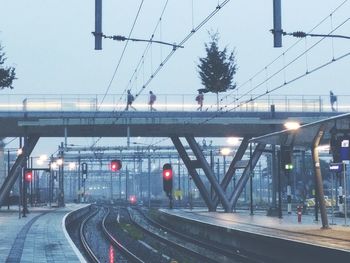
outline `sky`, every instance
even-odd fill
[[[16,67],[17,79],[14,83],[14,90],[2,90],[1,94],[17,98],[21,101],[28,96],[46,96],[52,94],[62,94],[75,98],[79,96],[94,97],[94,94],[106,94],[106,102],[120,98],[109,94],[122,94],[128,87],[136,94],[153,72],[170,51],[171,47],[154,44],[144,58],[143,65],[133,75],[147,44],[130,41],[113,80],[111,81],[125,44],[107,39],[103,41],[103,51],[94,51],[94,40],[91,33],[94,29],[94,1],[78,0],[37,0],[33,1],[13,0],[0,0],[0,41],[8,58],[7,65]],[[231,0],[206,24],[186,42],[183,49],[179,49],[142,93],[146,94],[151,90],[156,94],[195,94],[201,85],[196,66],[200,57],[205,56],[204,43],[209,41],[208,31],[220,33],[219,45],[235,51],[238,69],[235,79],[238,89],[228,97],[228,102],[235,95],[244,93],[255,87],[260,83],[265,82],[254,90],[254,94],[260,94],[315,68],[349,52],[349,39],[325,39],[285,69],[280,69],[315,44],[321,38],[306,38],[295,44],[298,39],[289,36],[283,37],[283,48],[273,48],[273,38],[269,31],[272,27],[272,0]],[[349,35],[350,29],[349,15],[350,11],[350,1],[338,0],[294,0],[282,2],[282,26],[285,32],[302,31],[309,32],[314,26],[319,25],[312,33],[327,34],[346,20],[333,34]],[[169,0],[160,26],[156,29],[154,39],[177,44],[223,0]],[[348,77],[349,57],[345,58],[278,90],[272,94],[328,96],[329,90],[333,90],[341,104],[349,93],[350,81]],[[107,35],[128,35],[141,1],[103,0],[103,32]],[[140,13],[131,37],[149,39],[159,19],[166,0],[144,0]],[[344,2],[343,6],[330,16],[331,12]],[[266,78],[280,70],[280,72],[266,82]],[[92,139],[84,139],[82,143],[89,143]],[[261,70],[259,75],[252,77]]]

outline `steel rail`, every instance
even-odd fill
[[[112,244],[119,249],[126,258],[132,262],[139,263],[146,263],[138,257],[129,250],[114,238],[113,236],[107,229],[105,222],[110,213],[110,210],[111,209],[107,208],[107,212],[102,221],[102,228],[103,232]]]
[[[88,256],[89,262],[99,263],[100,262],[98,258],[94,253],[92,249],[89,245],[87,241],[84,233],[84,229],[87,222],[99,212],[98,208],[97,210],[92,213],[85,218],[82,222],[80,226],[79,234],[80,240],[83,246],[87,256]]]
[[[232,248],[228,248],[220,247],[216,245],[205,242],[194,238],[188,235],[181,233],[159,223],[152,219],[148,216],[142,211],[138,208],[133,209],[137,211],[150,223],[150,224],[160,229],[162,229],[178,237],[189,242],[205,248],[212,251],[216,253],[218,253],[231,258],[234,257],[237,259],[242,260],[241,262],[263,262],[262,260],[254,259],[252,259],[253,255],[248,255],[240,254],[233,252]]]

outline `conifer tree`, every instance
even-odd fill
[[[217,97],[217,108],[219,111],[219,93],[227,91],[229,89],[233,89],[237,86],[233,81],[234,75],[236,74],[237,66],[235,59],[234,50],[227,55],[228,51],[226,47],[220,52],[218,45],[219,35],[218,33],[210,34],[211,41],[209,43],[205,43],[205,48],[207,56],[199,59],[199,63],[197,66],[199,70],[199,74],[202,83],[205,88],[202,90],[205,92],[209,92],[216,93]]]
[[[13,82],[16,78],[15,68],[13,67],[7,67],[4,65],[6,60],[5,53],[4,54],[3,49],[0,44],[0,89],[8,88],[13,89],[13,85],[12,87]]]

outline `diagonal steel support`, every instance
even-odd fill
[[[193,162],[189,157],[182,143],[178,137],[171,137],[171,139],[173,143],[184,163],[195,184],[199,191],[207,206],[209,211],[215,211],[215,209],[214,204],[210,197],[210,195],[196,170],[196,166],[193,165]]]
[[[230,205],[232,210],[236,205],[237,201],[245,186],[248,180],[252,170],[254,170],[255,167],[257,163],[265,148],[266,144],[262,143],[259,143],[256,147],[248,164],[244,170],[235,188],[230,197]]]
[[[234,175],[237,168],[236,166],[237,162],[241,160],[247,148],[249,143],[249,139],[248,137],[244,137],[232,161],[220,185],[223,188],[225,192],[231,180]],[[214,203],[216,208],[219,203],[219,200],[216,194],[214,194]]]
[[[189,145],[197,159],[201,164],[202,167],[201,167],[217,195],[226,213],[232,211],[230,208],[230,204],[228,199],[224,191],[215,177],[214,173],[213,172],[203,154],[198,144],[192,136],[187,136],[185,137]]]
[[[0,205],[2,205],[6,198],[9,194],[18,177],[21,175],[21,169],[26,159],[26,156],[29,156],[33,150],[38,141],[40,137],[38,136],[30,136],[28,139],[28,144],[24,145],[23,150],[23,154],[19,155],[16,160],[14,164],[11,168],[8,175],[5,179],[5,180],[0,189]]]

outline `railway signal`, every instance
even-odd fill
[[[168,196],[171,195],[173,186],[173,173],[172,169],[171,164],[167,163],[163,165],[163,189],[167,194]]]
[[[282,146],[281,149],[281,168],[288,171],[293,169],[292,159],[293,149],[291,146]]]
[[[172,195],[173,183],[173,173],[172,169],[171,164],[167,163],[163,165],[163,189],[166,193],[169,199],[169,206],[171,210],[173,207],[173,199]]]
[[[111,171],[115,172],[120,170],[122,168],[122,164],[121,160],[112,160],[110,164],[110,167]]]
[[[27,170],[25,173],[25,179],[27,182],[31,182],[33,177],[33,171],[31,170]]]

